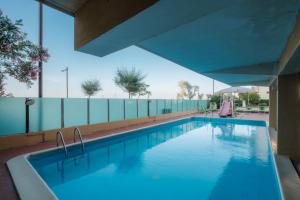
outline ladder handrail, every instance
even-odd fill
[[[84,145],[82,137],[82,135],[79,128],[77,126],[74,130],[74,138],[73,139],[75,144],[76,142],[76,132],[79,137],[81,144],[81,148],[83,153],[84,151]]]
[[[68,152],[66,146],[66,144],[64,140],[63,134],[61,130],[58,130],[56,134],[56,139],[57,147],[59,147],[59,143],[58,138],[60,136],[62,144],[64,148],[65,152],[65,156],[68,156]]]

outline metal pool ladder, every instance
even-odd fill
[[[56,139],[57,147],[59,147],[59,140],[58,140],[60,136],[60,138],[63,146],[65,153],[66,158],[68,155],[68,153],[64,139],[63,134],[61,130],[59,130],[56,134]]]
[[[73,140],[74,138],[74,143],[76,143],[76,133],[78,135],[80,140],[81,144],[82,153],[84,153],[84,143],[82,137],[82,135],[78,127],[77,126],[74,130],[74,136]]]

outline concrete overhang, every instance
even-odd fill
[[[147,0],[143,1],[133,0],[122,1],[112,0],[108,1],[104,0],[87,0],[82,6],[75,11],[75,50],[98,56],[104,56],[124,48],[134,45],[151,52],[199,73],[231,85],[269,85],[278,74],[285,72],[285,67],[289,65],[289,72],[300,71],[293,66],[299,62],[300,52],[298,48],[299,41],[295,45],[295,39],[300,40],[297,27],[297,16],[300,5],[300,0],[227,0],[216,2],[209,0],[191,0],[187,1],[177,0]],[[48,0],[48,2],[55,2],[55,0]],[[293,56],[298,52],[298,57]]]
[[[300,15],[298,15],[297,18],[296,25],[295,23],[294,28],[288,39],[284,50],[281,57],[275,70],[278,75],[284,74],[288,74],[299,73],[300,71],[300,21]]]
[[[85,5],[83,4],[89,0],[37,0],[51,7],[61,11],[69,15],[74,16],[76,11],[82,6]]]

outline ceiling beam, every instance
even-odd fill
[[[290,34],[287,41],[286,45],[282,54],[280,58],[277,67],[273,70],[276,70],[273,72],[277,75],[281,74],[287,65],[289,61],[293,56],[300,44],[300,17],[299,12],[298,14],[295,25],[293,30]]]
[[[273,69],[276,64],[275,62],[268,62],[270,63],[266,63],[250,65],[235,67],[223,68],[223,69],[207,71],[203,72],[204,73],[223,74],[239,74],[262,75],[274,75],[274,69]]]
[[[262,80],[260,81],[243,82],[239,82],[229,84],[232,86],[251,86],[249,85],[254,86],[263,86],[265,87],[269,85],[269,80]]]

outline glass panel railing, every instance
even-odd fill
[[[161,99],[160,99],[158,100],[157,101],[157,115],[164,114],[165,104],[165,100]]]
[[[188,107],[187,105],[188,111],[190,111],[192,110],[192,101],[191,100],[187,100]]]
[[[186,100],[182,100],[182,112],[186,112],[187,110],[187,104]]]
[[[30,132],[34,132],[46,130],[57,129],[61,127],[61,99],[59,98],[33,98],[35,103],[33,105],[29,106],[30,115],[29,116],[29,130]]]
[[[177,99],[177,111],[179,112],[183,112],[183,100],[179,99],[178,101]]]
[[[158,100],[149,100],[149,107],[147,99],[130,99],[126,100],[122,99],[90,99],[88,105],[88,99],[78,98],[61,99],[59,98],[33,98],[35,102],[34,104],[29,106],[29,132],[34,132],[61,128],[62,126],[67,127],[84,125],[88,124],[88,119],[90,124],[128,119],[147,117],[149,112],[150,116],[165,114],[172,112],[183,112],[201,110],[207,107],[207,100],[166,100],[162,99]],[[0,136],[7,135],[11,135],[19,133],[24,133],[26,130],[26,113],[25,98],[14,98],[6,97],[0,99]],[[63,113],[63,120],[61,117]]]
[[[166,101],[165,99],[165,107],[164,114],[171,113],[172,113],[172,100],[167,99]]]
[[[124,120],[125,117],[124,112],[124,101],[125,103],[124,99],[110,99],[109,102],[109,115],[110,121],[115,121]]]
[[[192,111],[195,111],[196,109],[196,100],[192,100],[191,105],[192,103]]]
[[[90,124],[100,123],[107,122],[108,122],[108,99],[90,99]]]
[[[171,105],[172,113],[178,112],[178,101],[176,100],[171,100]]]
[[[138,107],[137,100],[133,99],[128,99],[126,100],[125,101],[125,119],[130,119],[137,118],[138,112],[137,114],[138,110]]]
[[[87,124],[87,99],[73,98],[66,98],[68,99],[64,99],[64,127],[70,127],[74,126],[83,125]]]
[[[140,99],[139,101],[138,99],[138,117],[140,118],[147,117],[148,115],[148,100],[144,99]]]
[[[191,100],[187,101],[189,102],[189,111],[192,111],[193,109],[193,100]]]
[[[1,97],[0,100],[0,136],[15,135],[13,134],[20,133],[24,133],[25,131],[25,98],[7,97]]]
[[[207,108],[207,101],[205,100],[199,100],[198,107],[199,105],[199,110],[203,110]]]
[[[149,103],[149,108],[150,116],[154,116],[157,115],[157,100],[153,99],[151,99]]]

